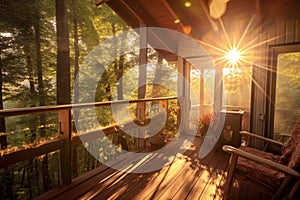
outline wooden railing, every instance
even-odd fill
[[[168,101],[173,100],[177,100],[177,97],[166,97],[164,98],[158,98],[135,100],[123,101],[107,102],[87,103],[72,105],[47,106],[16,109],[0,110],[0,117],[3,118],[14,116],[30,115],[33,114],[49,113],[53,112],[58,114],[58,134],[57,138],[41,143],[34,143],[21,148],[9,148],[0,151],[0,168],[6,168],[11,165],[20,162],[32,159],[39,156],[47,154],[54,151],[60,151],[60,164],[61,184],[68,184],[72,182],[71,161],[71,148],[80,144],[81,144],[81,137],[92,138],[101,130],[88,131],[82,135],[72,135],[72,111],[104,106],[110,106],[114,104],[123,104],[127,103],[132,104],[136,103],[138,109],[141,105],[145,108],[146,102],[159,102],[168,111]],[[106,135],[115,134],[119,129],[119,125],[112,125],[101,129]],[[129,122],[121,125],[123,130],[130,129],[134,122]],[[145,113],[146,109],[142,109]]]

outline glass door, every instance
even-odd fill
[[[293,44],[295,45],[280,46],[276,46],[272,47],[272,51],[273,59],[271,65],[272,66],[268,72],[268,86],[267,97],[266,128],[267,136],[279,140],[279,133],[289,134],[291,133],[296,122],[300,117],[300,44]]]
[[[296,120],[300,118],[300,51],[298,52],[279,53],[277,56],[276,80],[276,84],[274,118],[274,139],[278,139],[278,133],[291,133],[295,124]]]

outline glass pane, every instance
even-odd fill
[[[249,132],[250,122],[249,118],[250,114],[251,91],[252,69],[252,67],[239,67],[237,68],[223,68],[223,82],[224,86],[223,101],[223,108],[227,110],[240,110],[244,111],[243,118],[242,130],[248,130]]]
[[[213,103],[214,87],[215,71],[210,69],[207,69],[203,70],[203,74],[197,69],[191,69],[190,74],[191,78],[190,83],[191,103],[192,107],[199,107],[203,106],[202,110],[204,111],[202,112],[210,112]],[[201,105],[201,99],[203,99],[203,104],[205,105]],[[202,94],[203,96],[200,95]]]
[[[212,108],[214,91],[214,87],[215,71],[210,69],[206,69],[200,70],[193,68],[190,72],[190,78],[191,76],[190,85],[191,102],[190,123],[190,127],[195,128],[196,128],[200,116],[204,114],[210,113],[212,112]]]
[[[284,53],[278,55],[277,69],[276,88],[275,110],[274,129],[274,138],[278,140],[278,133],[291,133],[296,121],[299,117],[300,111],[300,72],[300,52],[296,52],[292,53]]]
[[[215,69],[205,69],[204,72],[204,105],[208,106],[204,108],[204,110],[211,109],[214,102],[214,96],[215,78]]]

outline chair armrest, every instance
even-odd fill
[[[224,151],[231,154],[236,156],[245,158],[261,164],[265,166],[268,166],[276,169],[284,173],[297,178],[300,178],[300,174],[298,172],[291,168],[281,164],[275,162],[261,157],[255,155],[242,150],[228,145],[225,145],[222,147],[223,151]]]
[[[292,134],[282,133],[281,134],[277,134],[280,136],[286,138],[286,137],[290,137],[291,135]]]
[[[240,134],[243,136],[254,138],[261,140],[265,142],[267,142],[274,145],[281,146],[284,144],[282,142],[278,142],[278,141],[263,137],[263,136],[258,135],[245,131],[240,131]]]
[[[290,134],[282,133],[277,135],[281,136],[280,137],[280,140],[283,144],[286,140],[286,139],[290,137],[292,135]]]

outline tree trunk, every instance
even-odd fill
[[[118,84],[117,87],[118,100],[123,100],[123,87],[122,80],[121,78],[123,77],[124,69],[124,55],[120,55],[119,60],[117,75]]]
[[[30,47],[29,43],[26,43],[24,47],[24,49],[26,57],[26,65],[28,72],[29,89],[31,100],[31,107],[35,107],[36,105],[36,99],[37,95],[35,89],[34,81],[33,77],[34,75],[32,66],[31,57]],[[36,123],[33,123],[29,125],[30,133],[29,143],[33,143],[36,138]],[[36,119],[32,119],[35,121],[36,121]]]
[[[41,46],[41,42],[40,23],[40,17],[38,13],[34,28],[35,32],[35,37],[36,55],[37,67],[38,85],[38,92],[39,106],[45,106],[45,95],[43,78],[42,63]],[[40,136],[43,137],[45,136],[45,131],[44,126],[46,123],[46,118],[45,114],[40,114]]]
[[[37,105],[35,105],[36,99],[36,93],[34,84],[33,73],[32,65],[31,60],[30,51],[30,47],[28,43],[26,44],[25,45],[24,49],[26,56],[26,64],[28,72],[28,76],[29,86],[30,94],[32,101],[30,106],[33,107]]]
[[[117,74],[117,81],[119,81],[118,86],[117,84],[117,88],[118,100],[123,100],[123,85],[122,81],[119,80],[123,77],[124,71],[124,64],[125,56],[123,51],[124,51],[126,43],[125,44],[126,39],[126,35],[125,35],[122,41],[120,48],[120,53],[121,55],[119,57],[118,67]],[[124,26],[123,31],[125,31],[125,27]]]
[[[6,134],[5,119],[6,118],[0,118],[0,141],[1,149],[6,149],[7,147],[7,138],[5,132]],[[3,72],[2,67],[3,67],[2,64],[2,56],[0,59],[0,110],[2,110],[4,109],[3,102],[3,95],[2,91],[3,87],[3,79],[2,75],[3,77],[2,70]],[[0,51],[0,53],[1,55],[2,53]],[[1,51],[1,48],[0,50]]]
[[[70,84],[71,80],[70,73],[70,59],[69,36],[68,28],[67,5],[67,0],[56,0],[56,16],[57,38],[57,68],[56,72],[57,86],[57,105],[70,104],[71,100],[71,88]],[[71,165],[71,133],[72,129],[70,112],[62,111],[60,116],[58,114],[58,119],[60,124],[64,123],[64,126],[62,126],[64,134],[58,134],[65,142],[63,147],[60,152],[60,168],[61,184],[69,184],[72,182]]]
[[[75,0],[72,1],[73,7],[73,20],[74,42],[74,49],[75,53],[74,62],[74,84],[75,82],[74,89],[74,103],[78,103],[79,101],[79,94],[78,85],[75,81],[77,76],[78,76],[79,68],[79,58],[80,54],[79,47],[78,29],[77,16],[77,8],[75,2]]]
[[[37,14],[37,18],[34,25],[35,35],[36,56],[37,67],[38,85],[38,94],[39,106],[45,106],[45,96],[44,87],[43,76],[42,65],[41,44],[40,21],[40,16],[41,15]],[[42,163],[42,167],[43,187],[46,192],[50,189],[51,181],[48,166],[48,157],[46,154],[43,158]],[[45,137],[46,135],[45,131],[46,117],[44,113],[39,115],[40,120],[39,121],[39,125],[40,135],[41,137]]]
[[[67,0],[56,0],[56,15],[57,37],[57,104],[59,105],[64,104],[68,104],[71,102],[70,87],[70,61],[69,38],[68,26],[67,7]]]
[[[155,72],[153,82],[154,82],[152,90],[152,98],[159,97],[160,97],[164,94],[160,94],[162,93],[160,92],[164,90],[161,90],[161,86],[156,83],[161,83],[162,73],[162,64],[163,60],[162,56],[158,55],[158,59],[157,64],[158,64],[155,70]]]
[[[80,54],[79,47],[78,31],[77,14],[77,9],[76,5],[75,0],[72,1],[73,21],[74,41],[74,49],[75,53],[74,64],[74,104],[77,104],[79,101],[79,91],[78,84],[76,81],[76,77],[78,80],[79,73],[78,75],[79,69],[79,58]],[[75,145],[72,150],[72,173],[73,177],[77,177],[78,176],[77,155],[77,148]],[[73,131],[76,131],[75,123],[79,122],[78,121],[79,114],[78,110],[74,110],[73,113],[73,118],[74,122],[73,127]]]

